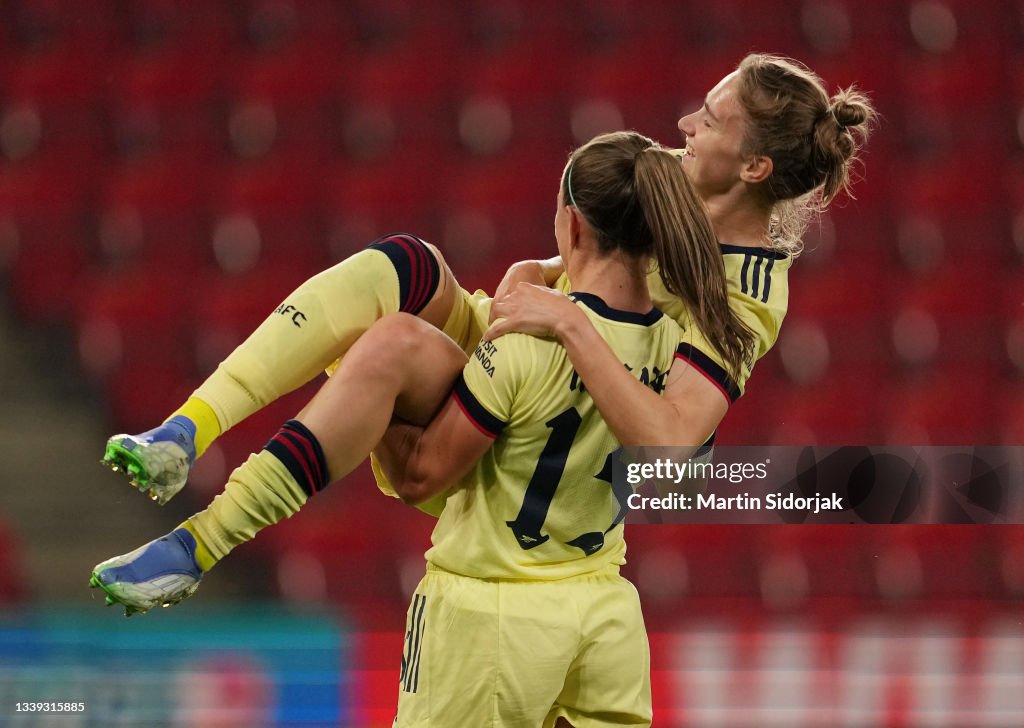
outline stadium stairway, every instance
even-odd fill
[[[16,592],[29,601],[56,601],[87,608],[91,595],[86,583],[92,566],[102,560],[127,551],[174,528],[187,514],[188,504],[173,503],[160,509],[99,463],[107,433],[101,405],[82,380],[64,335],[24,331],[6,307],[0,305],[0,444],[0,518],[13,540],[15,571],[25,580]],[[231,577],[261,571],[241,568],[203,584],[207,597],[249,594],[260,585]],[[17,573],[0,577],[20,578]]]

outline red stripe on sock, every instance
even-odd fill
[[[278,433],[273,439],[283,445],[295,458],[300,464],[307,478],[307,483],[314,494],[317,492],[316,483],[312,478],[312,474],[309,469],[306,459],[305,460],[290,440],[283,436],[284,431]]]
[[[426,302],[425,297],[429,289],[429,264],[425,259],[426,252],[421,242],[410,236],[400,235],[394,238],[406,251],[410,262],[410,282],[409,299],[401,309],[411,311],[420,309]]]
[[[307,462],[312,463],[316,470],[317,480],[317,484],[323,486],[326,479],[321,469],[319,460],[316,456],[314,449],[308,438],[293,430],[282,430],[281,434],[294,438],[306,453],[306,457]]]
[[[430,272],[429,262],[427,258],[429,254],[423,242],[418,240],[413,239],[413,248],[415,249],[417,258],[417,268],[419,272],[417,284],[418,296],[414,310],[421,309],[426,305],[430,286]]]

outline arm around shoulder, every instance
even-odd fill
[[[726,414],[730,403],[728,396],[702,372],[688,361],[677,358],[670,372],[664,392],[660,395],[640,382],[627,371],[585,315],[566,315],[556,325],[555,334],[562,343],[606,422],[624,446],[647,446],[698,447],[708,440]]]

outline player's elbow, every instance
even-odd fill
[[[399,485],[394,483],[395,491],[405,505],[415,506],[425,501],[429,498],[428,491],[424,483],[406,481]]]
[[[393,483],[396,493],[405,504],[415,506],[428,500],[441,490],[442,486],[431,472],[427,469],[419,466],[415,463],[411,463],[400,482]]]

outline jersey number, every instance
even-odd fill
[[[575,408],[569,408],[545,423],[552,431],[539,457],[537,465],[527,487],[522,505],[516,519],[506,522],[513,532],[521,548],[528,550],[547,542],[551,536],[541,533],[542,528],[565,468],[569,452],[583,419]],[[615,453],[608,453],[600,472],[594,475],[595,479],[611,486],[619,504],[619,511],[612,523],[605,531],[587,532],[567,542],[566,544],[579,548],[587,555],[595,553],[603,547],[605,534],[621,522],[626,514],[626,499],[631,492],[626,484],[624,494],[613,488],[612,465]]]

